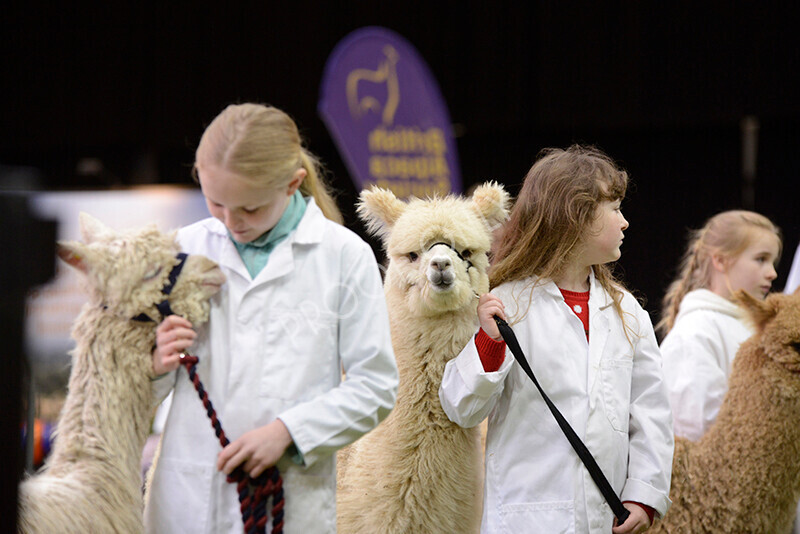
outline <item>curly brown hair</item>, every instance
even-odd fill
[[[628,183],[628,175],[603,152],[593,146],[573,145],[566,149],[550,148],[543,150],[529,171],[504,229],[502,240],[494,254],[489,274],[492,288],[504,283],[536,276],[539,280],[556,279],[574,258],[584,240],[596,216],[597,209],[601,202],[618,200],[624,198]],[[596,279],[612,297],[615,308],[621,317],[622,284],[616,280],[609,265],[594,265],[593,269]]]

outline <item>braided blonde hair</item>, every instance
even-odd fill
[[[695,289],[708,288],[711,282],[712,266],[712,258],[717,255],[728,259],[736,257],[752,244],[755,229],[763,229],[774,233],[778,238],[780,256],[781,236],[780,229],[765,216],[751,211],[741,210],[733,210],[720,213],[710,218],[701,229],[691,231],[687,248],[681,261],[677,278],[670,284],[663,299],[661,319],[655,328],[665,336],[673,327],[685,294]]]
[[[193,173],[197,181],[197,173],[204,166],[214,165],[229,170],[261,187],[280,187],[289,183],[298,169],[303,168],[307,174],[300,186],[301,193],[314,198],[317,205],[328,219],[341,224],[343,219],[329,187],[322,178],[321,167],[316,157],[305,149],[295,122],[284,112],[274,107],[250,103],[227,106],[207,127],[197,148]]]

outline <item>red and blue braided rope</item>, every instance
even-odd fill
[[[272,507],[271,512],[273,526],[270,534],[282,534],[285,500],[282,485],[282,479],[276,466],[266,469],[258,478],[253,478],[246,474],[240,465],[227,478],[228,483],[236,483],[245,534],[265,534],[268,520],[266,509],[268,498],[272,498]],[[228,445],[229,441],[225,434],[212,403],[207,394],[197,373],[198,358],[183,352],[180,362],[186,369],[210,420],[211,424],[220,443],[223,448]]]

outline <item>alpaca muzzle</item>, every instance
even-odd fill
[[[427,277],[430,283],[437,289],[448,289],[455,281],[456,276],[453,267],[452,259],[449,255],[441,254],[432,257],[428,264],[427,273]],[[444,242],[436,242],[429,247],[429,252],[435,247],[439,245],[445,246],[452,250],[459,259],[466,264],[465,267],[467,272],[473,266],[471,262],[449,244]]]

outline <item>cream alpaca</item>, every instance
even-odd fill
[[[140,459],[154,405],[152,395],[152,351],[157,323],[130,320],[142,313],[159,320],[155,304],[163,300],[162,290],[177,259],[178,247],[173,236],[161,234],[153,226],[136,233],[117,234],[83,212],[80,219],[83,242],[59,243],[59,257],[85,274],[90,297],[72,329],[77,344],[73,352],[69,391],[59,422],[53,451],[42,471],[21,483],[19,530],[25,533],[109,533],[113,532],[134,533],[143,531]],[[173,311],[196,323],[207,321],[210,299],[224,281],[224,276],[214,262],[201,256],[189,256],[168,299]]]
[[[677,438],[673,464],[671,498],[673,502],[663,521],[657,522],[653,532],[690,533],[744,532],[770,534],[790,531],[800,493],[800,376],[800,290],[793,295],[772,294],[763,303],[740,291],[738,298],[749,311],[757,330],[755,335],[742,344],[735,358],[728,391],[715,422],[701,440],[695,443]]]
[[[449,420],[441,408],[438,393],[445,364],[467,344],[477,328],[476,296],[488,291],[487,267],[492,228],[507,219],[508,195],[499,184],[488,184],[478,187],[470,200],[450,196],[442,199],[399,201],[391,192],[377,188],[362,192],[359,213],[371,232],[382,237],[389,260],[384,286],[389,313],[392,339],[400,377],[397,400],[394,410],[382,424],[340,454],[339,485],[337,492],[338,530],[344,533],[471,533],[479,530],[482,492],[481,452],[479,429],[463,429]]]

